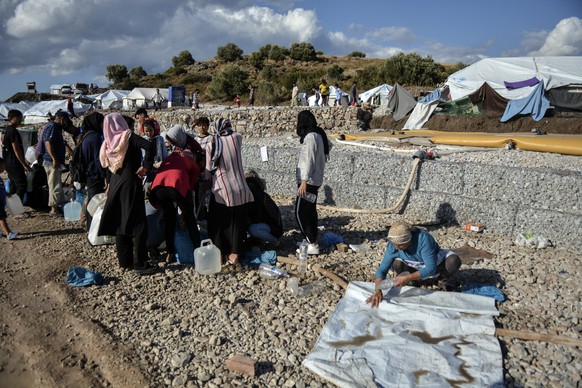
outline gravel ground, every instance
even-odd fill
[[[129,349],[152,386],[205,386],[214,387],[247,386],[318,387],[331,385],[300,366],[344,292],[340,286],[312,271],[300,276],[302,285],[323,279],[327,288],[313,295],[299,299],[289,293],[284,280],[267,280],[259,277],[257,271],[243,267],[225,267],[219,275],[201,276],[191,267],[178,264],[160,264],[157,274],[141,277],[118,268],[114,246],[91,247],[79,227],[63,220],[54,220],[56,230],[39,243],[45,233],[34,230],[37,214],[30,218],[13,223],[22,230],[39,237],[27,241],[52,258],[63,248],[70,263],[76,257],[75,264],[101,272],[105,278],[104,286],[76,289],[68,288],[62,276],[62,285],[72,297],[71,308],[82,319],[96,324],[116,342]],[[582,275],[578,268],[578,252],[552,247],[538,250],[513,245],[515,237],[494,235],[486,229],[481,233],[467,232],[454,225],[429,226],[429,229],[441,246],[453,249],[467,246],[479,250],[471,257],[464,257],[465,263],[453,280],[459,285],[477,283],[498,286],[508,299],[498,305],[501,315],[495,319],[497,327],[581,339],[582,327],[580,309]],[[581,387],[582,351],[580,347],[499,337],[502,352],[505,382],[508,387]],[[370,249],[365,252],[329,252],[309,259],[347,280],[371,281],[384,252],[388,225],[394,220],[391,215],[343,214],[320,210],[320,229],[341,235],[347,244],[367,243]],[[579,173],[582,169],[582,158],[520,151],[495,150],[486,152],[459,153],[446,156],[449,160],[564,170]],[[287,198],[275,198],[280,206],[286,231],[278,251],[279,257],[295,257],[295,244],[301,237],[295,225],[292,201]],[[246,354],[258,362],[257,375],[253,378],[226,370],[226,361],[232,354]],[[256,144],[284,147],[296,146],[298,140],[288,136],[248,139]],[[291,273],[296,270],[292,265],[279,264]]]
[[[324,278],[327,288],[316,295],[299,299],[287,292],[285,280],[267,280],[260,278],[254,269],[226,267],[217,276],[201,276],[190,267],[177,264],[161,265],[159,274],[140,277],[117,268],[113,247],[92,247],[83,242],[78,247],[78,256],[86,258],[79,264],[101,272],[107,277],[105,286],[75,290],[75,306],[90,312],[88,318],[100,325],[117,340],[134,348],[154,386],[307,386],[329,386],[327,382],[303,368],[301,364],[343,293],[343,289]],[[579,338],[582,327],[580,320],[580,284],[582,280],[576,253],[554,248],[539,250],[514,246],[513,239],[490,235],[486,230],[482,233],[467,232],[456,226],[440,226],[429,229],[442,246],[452,248],[467,246],[487,252],[476,255],[484,258],[463,266],[454,279],[460,285],[474,282],[498,286],[506,295],[508,300],[497,305],[502,314],[495,320],[498,327]],[[577,347],[499,337],[503,358],[504,375],[507,386],[581,386],[582,350]],[[334,251],[311,259],[347,280],[371,280],[383,254],[390,215],[343,215],[320,211],[320,229],[341,235],[347,243],[369,243],[370,249],[364,253]],[[284,234],[278,255],[292,257],[300,233],[294,227],[292,203],[284,199],[278,199],[288,231]],[[225,369],[226,360],[235,353],[246,354],[258,362],[257,376],[252,379]],[[302,285],[320,279],[320,275],[312,272],[301,278]],[[294,266],[279,264],[292,273]]]

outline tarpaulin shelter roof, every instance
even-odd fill
[[[535,86],[528,86],[515,89],[508,89],[504,82],[515,83],[529,80],[535,77],[544,83],[545,90],[549,90],[566,85],[577,84],[582,84],[582,56],[570,56],[568,57],[524,57],[502,58],[486,58],[456,72],[449,76],[446,82],[450,89],[451,97],[454,100],[472,94],[486,82],[499,94],[503,97],[511,100],[525,97],[532,93]]]
[[[64,100],[58,100],[42,101],[37,103],[25,112],[23,112],[25,124],[30,124],[46,122],[49,111],[53,115],[59,110],[67,112],[67,99]],[[73,101],[73,107],[76,114],[83,114],[91,109],[91,105]]]
[[[383,84],[359,94],[359,99],[363,102],[369,102],[374,96],[380,95],[382,101],[387,101],[389,93],[392,88],[393,87],[387,84]]]
[[[407,115],[411,111],[412,111],[417,103],[415,99],[404,87],[397,83],[396,82],[390,93],[389,98],[387,104],[388,109],[392,112],[392,116],[394,120],[398,121]]]
[[[101,101],[101,108],[106,109],[121,109],[123,105],[123,98],[130,94],[130,91],[126,90],[113,90],[113,89],[105,92],[96,96],[95,100]]]

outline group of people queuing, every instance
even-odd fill
[[[357,92],[357,82],[354,82],[347,93],[341,89],[341,88],[337,82],[334,86],[333,84],[334,100],[333,106],[342,106],[342,101],[345,95],[347,98],[347,102],[349,106],[354,106],[358,103]],[[317,88],[315,87],[311,89],[311,94],[313,97],[315,106],[324,107],[330,106],[330,96],[332,89],[326,80],[322,79],[321,83]],[[295,82],[292,87],[291,100],[291,105],[292,107],[300,105],[299,100],[299,90],[298,86]]]
[[[72,151],[63,136],[63,132],[69,133],[80,151],[87,202],[100,193],[107,194],[97,235],[114,236],[119,267],[143,274],[154,272],[157,266],[150,263],[151,251],[148,247],[148,228],[145,201],[161,211],[165,222],[164,236],[166,254],[161,258],[168,263],[176,260],[175,234],[177,226],[186,228],[193,247],[200,244],[199,220],[206,219],[208,236],[220,250],[223,263],[238,264],[249,244],[265,249],[276,249],[284,231],[278,207],[265,191],[265,183],[255,171],[244,171],[241,154],[243,140],[241,134],[235,132],[229,119],[218,118],[211,134],[209,118],[201,117],[192,123],[188,115],[178,124],[161,133],[159,124],[141,107],[132,118],[114,112],[105,115],[95,111],[83,117],[81,128],[75,128],[66,112],[58,112],[42,129],[38,146],[38,160],[46,173],[49,189],[50,215],[58,215],[63,202],[61,174],[65,161],[65,154]],[[308,255],[319,255],[317,203],[332,145],[310,109],[298,112],[296,131],[300,143],[296,171],[295,218],[303,239],[308,241]],[[376,286],[387,276],[390,268],[398,274],[409,273],[398,277],[396,284],[401,286],[413,281],[434,278],[447,278],[456,273],[462,262],[454,252],[442,249],[430,234],[405,223],[398,223],[390,227],[385,255],[376,273]],[[32,169],[25,159],[18,127],[22,120],[22,113],[13,109],[8,114],[9,125],[5,131],[2,144],[4,158],[0,160],[0,172],[5,168],[11,181],[10,194],[15,194],[24,200],[27,186],[26,173]],[[5,236],[12,240],[18,235],[8,227],[4,210],[6,193],[0,188],[0,226]],[[366,301],[376,308],[382,299],[382,292],[378,290]],[[92,220],[86,212],[86,228],[91,229]]]

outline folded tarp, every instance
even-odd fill
[[[409,113],[416,106],[417,102],[413,96],[403,87],[400,84],[396,83],[390,93],[389,99],[387,105],[388,109],[392,112],[392,116],[395,121],[399,121]]]
[[[549,90],[547,93],[548,98],[552,106],[558,111],[582,111],[582,89],[580,88],[577,89],[573,88],[564,87],[562,88],[557,88]]]
[[[522,81],[514,82],[510,82],[504,81],[504,84],[507,89],[517,89],[525,87],[533,86],[539,83],[540,82],[536,77],[532,77],[532,78]]]
[[[480,110],[484,111],[487,116],[500,117],[504,112],[509,100],[503,97],[494,90],[489,84],[485,82],[478,90],[468,96],[475,105],[479,104],[483,108]]]
[[[464,97],[457,100],[451,101],[440,101],[438,105],[436,110],[436,114],[457,115],[477,115],[481,114],[477,106],[473,105],[469,97]]]
[[[414,108],[407,121],[403,127],[403,129],[421,129],[423,125],[427,122],[438,105],[439,101],[440,100],[436,99],[428,103],[424,103],[418,102]]]
[[[502,355],[498,340],[494,335],[495,327],[492,317],[498,315],[494,299],[482,296],[426,290],[412,287],[398,287],[389,291],[377,310],[364,303],[374,290],[374,284],[369,282],[351,282],[308,356],[303,362],[303,366],[340,387],[396,387],[439,386],[503,387]]]
[[[546,111],[549,107],[549,101],[544,94],[544,84],[542,80],[537,86],[531,94],[525,98],[509,101],[505,111],[500,121],[505,122],[517,115],[531,115],[535,121],[540,121],[544,116]]]

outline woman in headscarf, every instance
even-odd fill
[[[80,136],[78,141],[81,148],[81,167],[85,172],[86,178],[86,182],[80,182],[86,184],[87,196],[87,204],[96,195],[105,192],[105,185],[106,171],[101,165],[99,157],[100,150],[103,142],[103,126],[104,116],[98,112],[94,112],[84,117],[82,124],[83,131]],[[86,223],[86,230],[90,229],[92,218],[88,211],[85,211]]]
[[[243,249],[243,240],[245,236],[248,224],[248,204],[253,201],[253,196],[246,183],[242,163],[241,151],[242,147],[242,136],[232,130],[230,120],[222,118],[215,122],[215,133],[212,141],[206,148],[206,167],[212,175],[212,196],[210,202],[208,220],[208,235],[220,250],[224,261],[228,260],[229,264],[237,264]]]
[[[317,242],[317,228],[318,218],[316,206],[318,190],[323,182],[325,164],[328,159],[331,146],[323,129],[318,126],[315,118],[311,111],[305,110],[298,113],[297,134],[300,138],[301,147],[296,172],[297,185],[298,185],[295,207],[295,216],[301,231],[304,237],[308,242],[308,254],[313,255],[319,255],[319,246]]]
[[[382,290],[378,288],[381,281],[385,279],[390,268],[394,270],[397,275],[403,272],[409,272],[409,274],[395,277],[395,287],[405,285],[409,282],[425,279],[436,278],[443,280],[447,279],[456,273],[460,267],[461,263],[459,256],[452,251],[441,249],[439,245],[428,232],[416,228],[404,222],[397,222],[391,226],[388,235],[388,242],[383,260],[377,270],[375,277],[376,291],[365,303],[370,303],[373,307],[377,307],[383,298]]]
[[[200,174],[200,168],[196,162],[195,157],[190,150],[183,150],[177,145],[184,144],[186,135],[182,125],[177,125],[166,131],[166,140],[176,147],[162,162],[153,181],[150,201],[154,206],[162,208],[166,224],[165,231],[166,253],[166,263],[174,262],[176,250],[174,242],[178,207],[182,212],[183,218],[187,226],[190,239],[195,248],[200,245],[200,237],[194,213],[193,192]]]
[[[133,269],[139,274],[151,273],[152,269],[147,261],[148,255],[146,244],[147,238],[147,227],[142,180],[152,167],[155,150],[155,145],[135,134],[130,130],[125,119],[118,113],[112,113],[105,116],[103,126],[104,140],[99,153],[101,165],[109,170],[110,180],[98,235],[115,235],[117,255],[120,267],[128,269]],[[141,149],[146,150],[142,166],[142,156]]]

